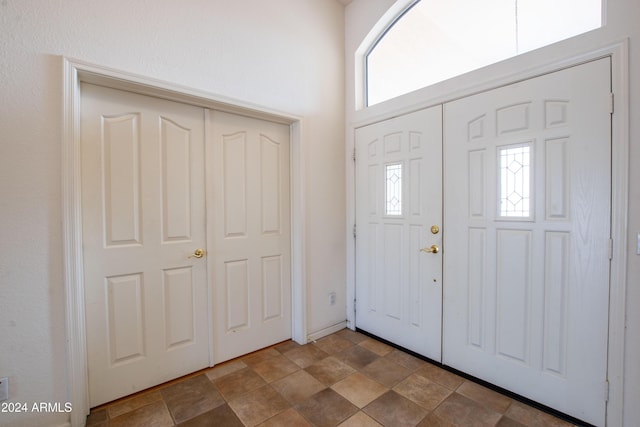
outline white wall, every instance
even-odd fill
[[[627,247],[626,259],[627,263],[627,293],[624,377],[623,426],[637,426],[640,421],[640,324],[640,260],[636,252],[636,234],[640,229],[640,170],[637,166],[640,162],[640,82],[637,78],[640,73],[640,3],[636,0],[604,0],[605,6],[606,25],[602,28],[529,54],[500,63],[434,86],[364,110],[359,110],[355,107],[362,102],[358,91],[361,63],[355,60],[358,49],[372,29],[389,8],[398,9],[400,4],[407,4],[408,0],[355,0],[346,7],[345,17],[346,119],[346,152],[350,154],[353,147],[353,125],[383,117],[388,111],[405,109],[423,103],[425,99],[441,102],[446,100],[463,88],[486,84],[494,80],[583,53],[626,38],[630,39],[629,62],[630,89],[629,98],[629,177]],[[347,200],[350,205],[353,198],[353,168],[347,160]],[[348,292],[352,293],[353,266],[348,260],[347,274]],[[347,260],[353,259],[353,239],[347,238]],[[347,205],[347,229],[353,222],[353,206]],[[624,97],[617,94],[618,103]]]
[[[305,169],[306,187],[308,327],[310,333],[345,320],[344,177],[344,6],[333,0],[188,0],[177,2],[170,0],[0,0],[0,213],[0,377],[9,376],[11,402],[67,402],[64,299],[61,224],[62,55],[202,90],[300,116],[306,119],[301,141],[306,147]],[[0,414],[0,426],[45,426],[65,424],[68,414]],[[338,305],[329,308],[328,293],[337,291]]]

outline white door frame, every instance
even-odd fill
[[[475,85],[457,86],[453,93],[442,89],[456,86],[449,81],[440,86],[426,88],[356,112],[353,121],[347,125],[346,136],[347,252],[347,326],[355,329],[355,245],[352,231],[355,227],[355,165],[353,158],[355,143],[355,129],[393,117],[454,100],[577,65],[604,57],[610,57],[612,64],[612,92],[615,98],[615,110],[612,116],[612,190],[612,214],[611,232],[612,236],[609,311],[608,354],[608,372],[609,390],[602,393],[608,393],[607,414],[607,425],[612,426],[622,425],[623,416],[625,319],[627,276],[627,252],[629,141],[629,79],[628,38],[549,62],[542,60],[546,47],[534,52],[526,59],[516,57],[494,66],[503,72],[507,64],[521,64],[513,68],[523,70],[507,74],[495,73],[501,77]],[[532,57],[538,59],[539,66],[531,67]],[[361,51],[361,61],[364,55]],[[446,287],[446,277],[443,283]]]
[[[66,331],[68,398],[74,409],[71,415],[71,426],[83,426],[89,410],[85,319],[82,238],[80,129],[80,84],[84,82],[171,100],[206,108],[238,114],[289,125],[291,142],[290,168],[291,178],[291,241],[292,325],[292,340],[304,345],[307,341],[305,246],[304,188],[305,176],[304,154],[305,148],[302,138],[303,121],[300,117],[186,87],[69,58],[62,57],[63,75],[63,114],[62,181],[63,203],[64,284],[66,296]],[[210,347],[210,365],[214,364]]]

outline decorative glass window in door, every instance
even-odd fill
[[[541,47],[602,27],[602,0],[416,0],[379,36],[365,55],[366,106],[373,105],[392,98]]]
[[[504,217],[527,218],[532,217],[530,207],[531,203],[531,161],[530,156],[531,144],[529,144],[499,148],[498,152],[499,162],[499,216]]]
[[[402,166],[401,162],[396,164],[390,164],[385,166],[385,215],[394,216],[402,216]]]

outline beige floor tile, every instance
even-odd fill
[[[341,352],[354,345],[356,345],[351,341],[341,337],[338,335],[334,334],[322,338],[311,344],[318,347],[318,348],[331,355]]]
[[[461,426],[440,418],[432,412],[425,417],[416,427],[461,427]]]
[[[249,366],[252,366],[265,360],[282,354],[274,348],[268,348],[254,352],[242,357],[241,360]]]
[[[259,424],[259,427],[312,427],[312,425],[307,422],[295,409],[290,408],[274,416],[263,423]]]
[[[376,381],[389,388],[393,387],[411,374],[410,370],[385,358],[380,358],[365,367],[361,372],[364,373]]]
[[[373,352],[369,350],[358,345],[355,345],[337,354],[333,356],[345,363],[357,370],[361,370],[362,369],[369,364],[381,357]]]
[[[162,389],[161,394],[172,416],[176,423],[180,423],[224,404],[224,399],[209,379],[204,375],[200,375],[174,384]]]
[[[363,411],[378,422],[386,426],[402,427],[405,426],[414,426],[420,422],[428,413],[428,411],[404,397],[393,391],[389,391],[365,407]]]
[[[478,384],[470,381],[466,381],[457,388],[456,392],[488,407],[502,414],[507,410],[511,403],[512,399]]]
[[[109,421],[109,427],[134,427],[145,426],[166,427],[173,426],[174,423],[167,407],[163,401],[158,401],[114,418]]]
[[[347,399],[359,408],[362,408],[389,390],[389,389],[366,376],[360,373],[355,373],[334,384],[331,388]]]
[[[334,357],[330,356],[306,368],[305,370],[326,386],[330,386],[342,379],[357,371],[350,366],[340,361]]]
[[[417,370],[416,373],[432,381],[442,385],[453,391],[458,387],[464,382],[464,378],[429,363],[427,363]]]
[[[268,383],[269,383],[282,378],[292,373],[301,369],[298,365],[282,355],[278,355],[257,363],[251,368],[264,379]]]
[[[228,401],[242,394],[249,392],[265,385],[267,382],[250,368],[245,368],[214,380],[213,382],[225,399]]]
[[[329,354],[323,351],[316,346],[312,345],[307,345],[285,352],[283,355],[295,363],[302,368],[305,368],[329,356]]]
[[[331,389],[324,389],[294,407],[301,415],[313,425],[317,427],[333,427],[350,417],[358,411],[357,407]]]
[[[454,393],[437,407],[433,413],[443,420],[462,426],[487,427],[494,427],[501,418],[501,414],[486,407],[485,406],[457,393]]]
[[[150,392],[138,394],[131,398],[130,399],[122,400],[108,406],[107,410],[109,418],[115,418],[126,413],[150,404],[159,401],[163,399],[160,391],[156,390]]]
[[[393,388],[393,390],[429,411],[434,409],[452,393],[452,391],[419,375],[413,374],[408,377]]]
[[[243,361],[239,360],[234,360],[216,366],[206,372],[207,377],[212,381],[216,379],[237,371],[247,367],[247,366]]]
[[[505,416],[524,425],[532,427],[568,427],[574,425],[537,409],[516,401],[514,401],[510,406],[505,413]]]
[[[180,427],[209,427],[213,426],[236,427],[243,427],[243,424],[230,407],[226,403],[224,405],[190,419],[183,423],[179,424]]]
[[[271,384],[273,388],[277,391],[291,404],[296,404],[308,398],[314,394],[326,388],[327,387],[306,371],[300,370]]]
[[[339,425],[339,427],[382,427],[382,425],[361,411],[360,411]]]
[[[424,366],[424,365],[428,363],[420,359],[402,351],[395,349],[393,349],[390,353],[385,356],[386,359],[398,364],[410,370],[410,371],[414,371]]]
[[[290,405],[280,394],[269,385],[264,386],[239,396],[228,403],[241,421],[248,426],[254,426],[286,410]]]
[[[345,328],[335,334],[341,337],[349,340],[356,344],[368,338],[367,336],[361,333],[350,330],[352,329]]]
[[[358,345],[363,347],[372,352],[380,356],[384,356],[388,354],[393,351],[393,347],[373,339],[368,338],[358,343]]]

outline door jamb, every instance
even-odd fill
[[[289,125],[290,129],[291,221],[292,339],[300,344],[307,344],[305,244],[306,233],[304,184],[305,180],[303,129],[304,119],[298,116],[198,90],[69,58],[62,57],[63,75],[63,105],[62,168],[64,272],[64,285],[66,296],[65,324],[66,334],[68,398],[74,409],[71,414],[71,426],[83,426],[89,409],[84,293],[84,280],[82,242],[80,127],[80,84],[84,82],[189,104]],[[214,363],[210,350],[210,365]]]
[[[381,104],[370,110],[364,109],[355,112],[354,121],[348,124],[346,131],[346,166],[347,224],[347,325],[354,330],[356,326],[355,300],[356,296],[355,279],[356,246],[354,237],[348,231],[355,226],[356,170],[352,155],[355,145],[355,129],[390,118],[458,99],[588,62],[606,57],[611,57],[611,90],[615,97],[615,110],[611,117],[612,174],[611,179],[611,236],[612,240],[609,305],[608,354],[607,370],[608,384],[604,385],[607,398],[606,419],[607,425],[623,425],[624,389],[625,324],[628,252],[627,247],[629,156],[629,39],[622,39],[548,63],[528,68],[505,77],[468,87],[462,87],[453,94],[432,96],[429,87]],[[510,59],[515,63],[519,63],[517,57]]]

